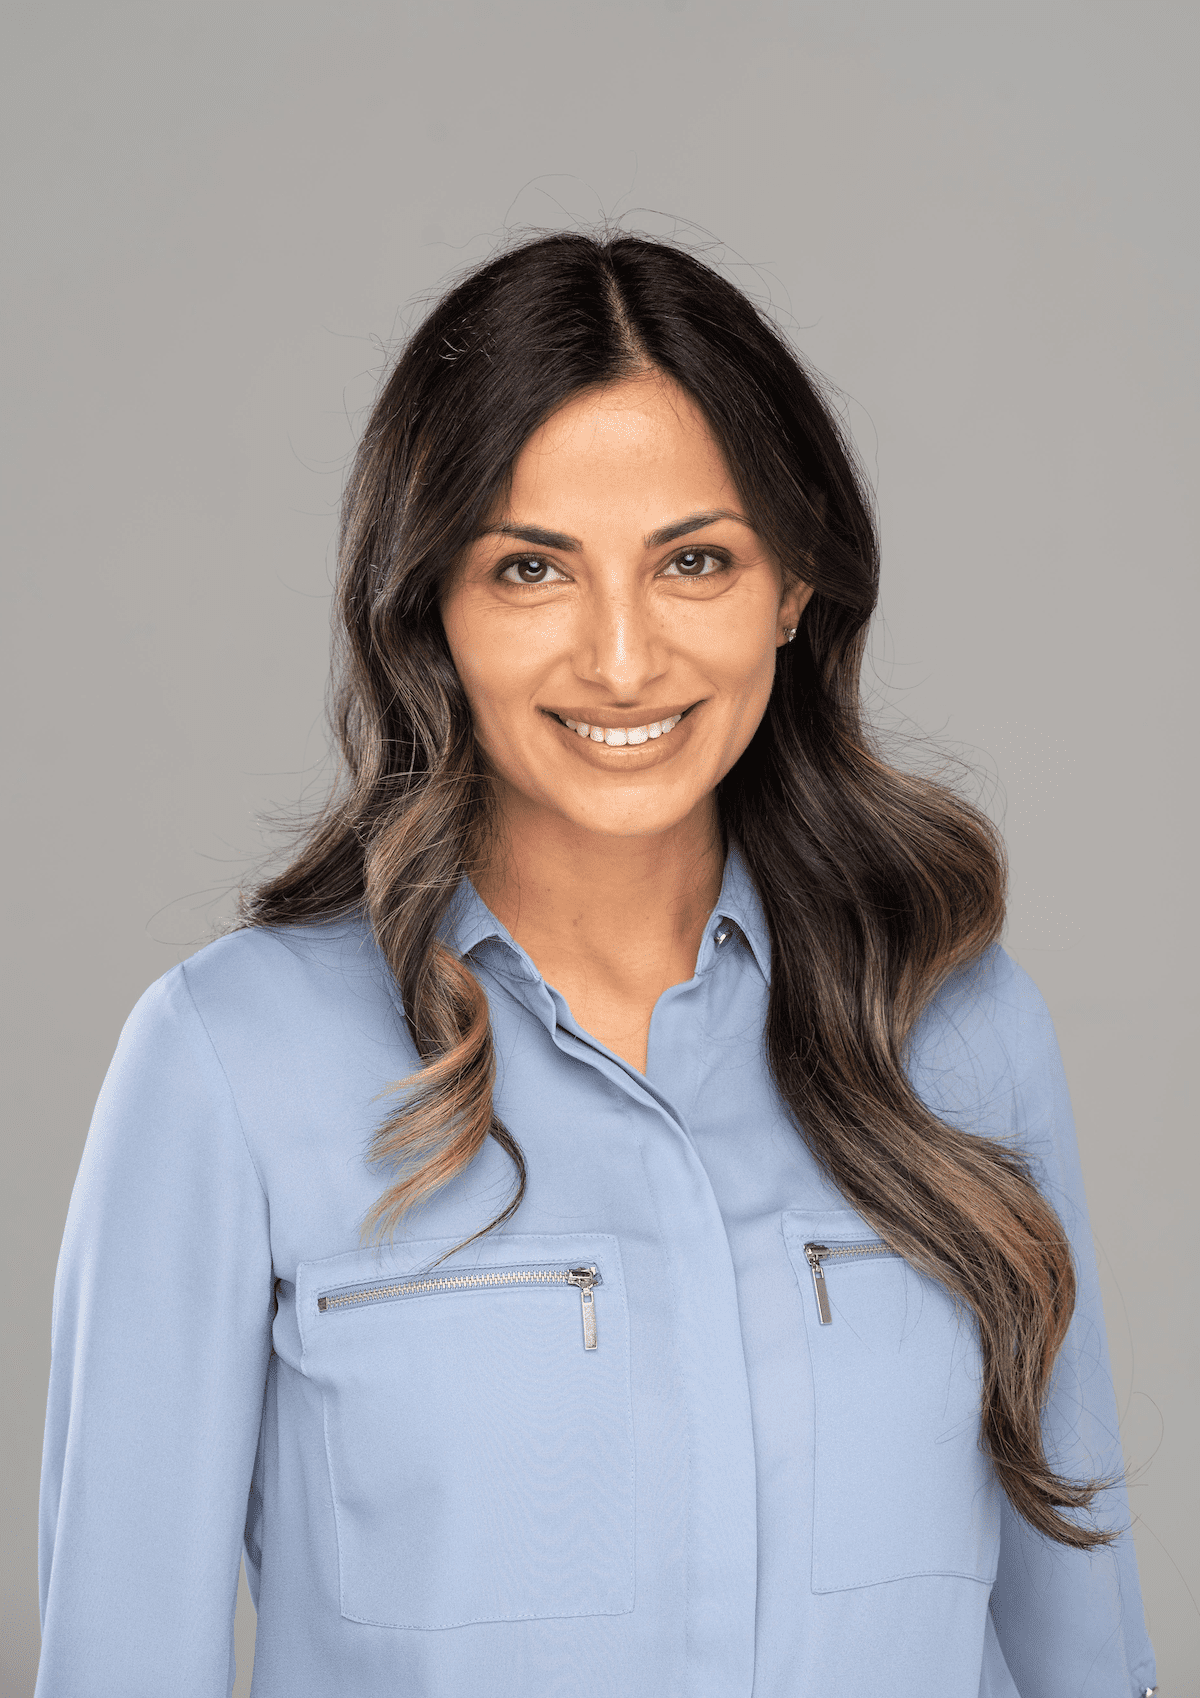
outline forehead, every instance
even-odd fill
[[[655,371],[583,392],[555,412],[526,442],[513,465],[509,494],[509,513],[532,517],[529,508],[562,503],[643,508],[663,502],[716,506],[734,498],[733,481],[721,450],[699,406],[676,382]]]

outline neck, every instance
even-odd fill
[[[714,796],[710,796],[672,829],[652,836],[617,837],[582,829],[560,816],[532,807],[519,797],[505,799],[493,849],[474,879],[481,896],[550,982],[563,990],[584,980],[636,986],[655,997],[667,986],[691,977],[705,924],[720,894],[724,852]]]

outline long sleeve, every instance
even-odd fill
[[[1115,1546],[1084,1554],[1040,1537],[1006,1505],[999,1571],[992,1597],[992,1619],[1007,1662],[1022,1698],[1130,1698],[1155,1687],[1154,1656],[1146,1633],[1126,1495],[1121,1483],[1123,1463],[1099,1284],[1067,1082],[1049,1012],[1032,982],[1018,967],[1006,991],[1017,1018],[1011,1052],[1015,1081],[1015,1136],[1033,1160],[1040,1186],[1057,1210],[1072,1244],[1078,1287],[1075,1314],[1053,1376],[1044,1422],[1048,1455],[1058,1471],[1070,1477],[1110,1478],[1118,1482],[1096,1498],[1092,1513],[1099,1527],[1122,1530]]]
[[[186,970],[178,967],[145,993],[126,1025],[99,1098],[70,1205],[56,1281],[40,1514],[40,1584],[43,1642],[36,1698],[216,1698],[229,1692],[233,1681],[233,1616],[247,1502],[262,1412],[274,1301],[267,1203],[224,1073],[189,993]]]

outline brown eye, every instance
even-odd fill
[[[526,557],[522,559],[512,561],[505,567],[500,575],[502,581],[531,586],[536,586],[562,579],[563,575],[551,564],[538,557]]]
[[[682,577],[695,578],[712,575],[721,570],[726,563],[724,559],[706,550],[690,549],[682,552],[674,557],[666,569],[666,575],[677,575]]]

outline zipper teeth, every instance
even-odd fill
[[[824,1271],[824,1263],[842,1260],[868,1259],[897,1254],[882,1240],[874,1240],[828,1245],[811,1241],[804,1245],[805,1256],[810,1266],[820,1326],[832,1325],[833,1316]]]
[[[519,1284],[567,1284],[570,1269],[507,1269],[484,1273],[411,1278],[384,1285],[319,1298],[318,1307],[325,1311],[399,1296],[405,1294]]]

